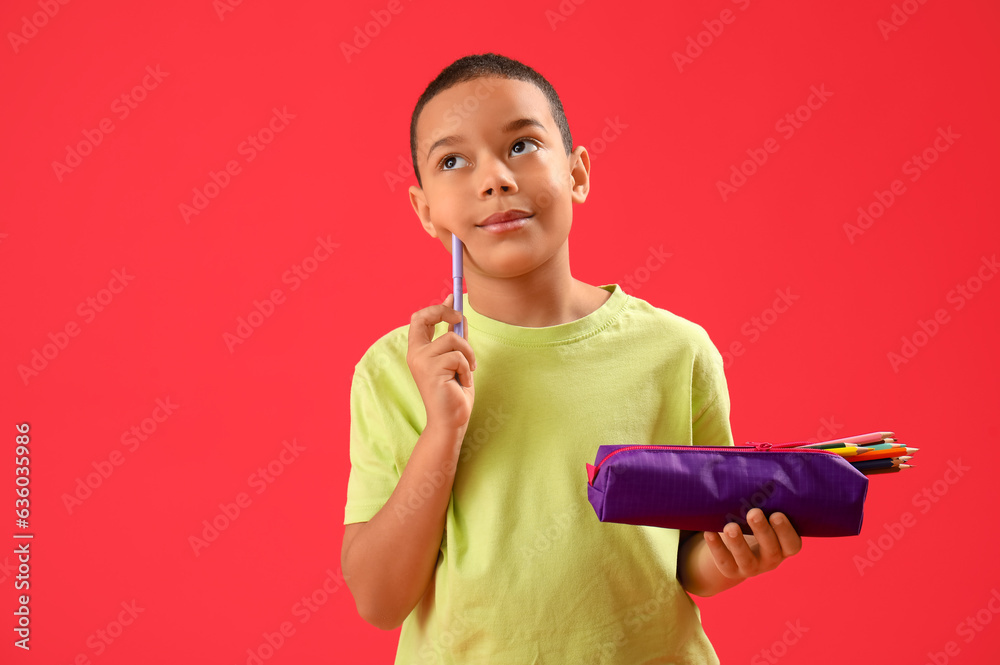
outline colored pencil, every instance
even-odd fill
[[[868,447],[870,451],[883,450],[894,448],[902,447],[904,444],[893,442],[884,442],[886,443],[874,444],[866,444],[867,449]]]
[[[904,469],[912,468],[912,465],[902,464],[896,467],[883,469],[865,471],[864,475],[868,476],[871,475],[875,475],[887,473],[896,473]]]
[[[894,432],[874,432],[872,433],[857,435],[848,437],[831,439],[820,443],[850,443],[859,444],[880,442],[887,437],[894,437]]]
[[[860,447],[851,445],[840,447],[835,448],[823,449],[826,452],[837,454],[844,457],[851,458],[868,453],[868,449],[864,447]]]
[[[897,466],[901,463],[898,458],[893,458],[889,459],[880,459],[852,463],[854,467],[862,471],[886,468]]]
[[[852,463],[874,459],[891,458],[909,454],[917,451],[919,449],[901,446],[893,448],[869,452],[857,455],[850,460]]]
[[[882,433],[874,433],[867,435],[861,435],[830,440],[814,443],[805,444],[800,447],[817,448],[822,448],[840,445],[856,445],[879,444],[890,442],[895,442],[895,439],[890,437],[883,437],[877,436]]]
[[[819,449],[826,449],[826,450],[845,447],[853,445],[856,447],[856,444],[847,444],[840,442],[836,443],[831,443],[813,444],[800,446],[804,448]]]

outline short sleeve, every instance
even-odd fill
[[[723,358],[705,331],[701,329],[702,343],[695,356],[692,378],[692,445],[734,445],[730,421],[730,401],[727,382],[725,375]]]
[[[350,453],[351,469],[348,484],[344,524],[369,521],[385,505],[398,482],[401,473],[397,464],[393,446],[399,444],[402,433],[397,431],[385,415],[386,410],[376,390],[374,383],[359,366],[353,377],[350,398]]]

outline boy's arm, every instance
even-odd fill
[[[369,522],[346,525],[342,553],[342,569],[345,581],[354,596],[359,614],[368,622],[381,629],[391,630],[399,626],[425,593],[436,567],[462,436],[458,433],[424,429],[394,491],[386,503]]]
[[[443,304],[426,308],[415,313],[411,320],[408,343],[407,362],[424,404],[427,417],[426,423],[391,494],[379,511],[367,522],[349,524],[345,529],[342,550],[342,573],[362,618],[377,627],[389,630],[399,626],[424,595],[433,576],[440,548],[455,472],[474,399],[472,370],[475,366],[474,352],[466,339],[450,332],[433,339],[435,325],[440,322],[458,323],[464,317],[450,306],[453,296],[449,295]]]
[[[786,558],[800,552],[802,544],[801,539],[786,517],[780,512],[772,513],[769,522],[759,508],[754,508],[746,515],[754,535],[744,535],[736,522],[726,525],[723,536],[715,532],[682,532],[678,553],[677,576],[685,590],[693,595],[708,597],[735,586],[746,579],[774,569]]]

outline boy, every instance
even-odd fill
[[[584,203],[589,191],[590,156],[582,145],[574,148],[562,105],[548,81],[526,65],[494,54],[461,58],[441,72],[420,97],[411,119],[411,149],[418,186],[410,188],[410,201],[424,229],[450,249],[452,233],[464,242],[464,320],[451,300],[414,312],[410,323],[380,338],[357,364],[352,386],[351,463],[342,558],[343,575],[363,619],[384,630],[403,625],[395,663],[719,663],[701,624],[699,610],[685,591],[706,597],[773,568],[800,549],[801,541],[783,514],[774,513],[769,523],[758,508],[748,514],[755,536],[744,536],[734,523],[721,534],[600,523],[588,502],[585,465],[601,444],[646,443],[733,445],[729,421],[729,399],[721,356],[702,327],[624,293],[618,285],[592,286],[571,277],[568,245],[573,203]],[[465,337],[454,334],[453,325],[464,321]]]

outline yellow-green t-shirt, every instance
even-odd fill
[[[457,468],[432,587],[403,623],[395,663],[401,665],[429,663],[504,663],[514,665],[621,663],[703,664],[720,662],[702,628],[699,610],[675,577],[679,531],[600,522],[588,501],[586,463],[592,463],[601,444],[734,445],[729,421],[730,403],[721,355],[701,326],[625,293],[616,284],[601,286],[612,294],[599,309],[576,321],[540,329],[514,326],[481,316],[465,302],[469,341],[476,353],[475,401]],[[425,425],[426,411],[406,363],[408,325],[380,337],[356,366],[351,395],[350,471],[344,524],[369,521],[388,500]],[[448,329],[443,322],[435,330],[435,338]]]

